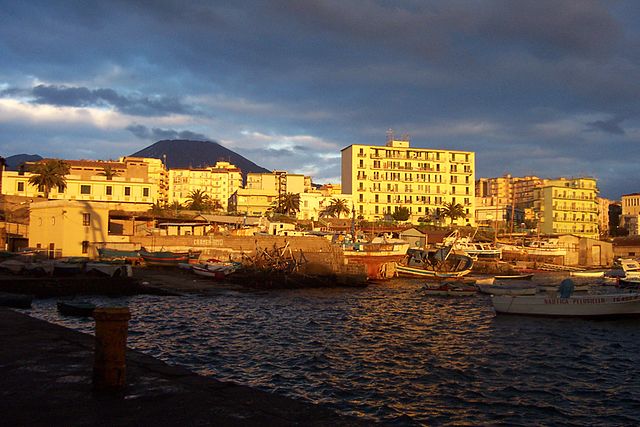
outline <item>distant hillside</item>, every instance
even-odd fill
[[[257,165],[244,157],[230,150],[215,142],[187,140],[161,140],[131,155],[133,157],[146,157],[162,159],[166,154],[166,164],[169,169],[174,168],[182,168],[212,166],[218,161],[228,161],[241,169],[244,177],[246,178],[246,173],[251,172],[271,172],[269,170]]]
[[[20,165],[25,162],[31,162],[38,161],[42,159],[42,157],[38,155],[21,154],[10,156],[5,158],[7,171],[8,170],[18,171]]]

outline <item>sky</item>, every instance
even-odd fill
[[[264,167],[311,175],[315,183],[340,183],[340,151],[351,144],[384,145],[390,128],[396,136],[408,135],[414,147],[476,152],[476,177],[536,175],[543,178],[591,176],[597,178],[601,196],[613,199],[640,189],[640,2],[581,0],[345,0],[123,1],[0,1],[0,155],[31,154],[68,159],[113,159],[135,152],[161,139],[191,139],[216,141]]]

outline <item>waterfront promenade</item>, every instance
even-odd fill
[[[122,393],[114,395],[93,393],[92,379],[94,337],[33,318],[0,306],[0,410],[3,425],[53,426],[120,425],[234,425],[275,425],[336,426],[371,425],[360,420],[338,415],[324,407],[197,375],[185,369],[168,365],[154,358],[132,350],[127,350],[127,386]]]

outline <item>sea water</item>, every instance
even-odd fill
[[[608,320],[567,319],[495,315],[489,297],[482,295],[467,297],[434,297],[421,292],[422,281],[400,279],[359,289],[349,288],[236,292],[226,291],[206,296],[163,297],[139,296],[116,299],[86,297],[97,304],[128,305],[132,312],[128,346],[204,375],[326,405],[342,413],[400,425],[640,425],[640,322],[636,319]],[[92,334],[94,321],[64,317],[56,312],[54,299],[36,300],[30,315]]]

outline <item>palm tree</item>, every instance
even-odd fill
[[[348,206],[348,202],[344,199],[334,198],[331,201],[329,206],[323,210],[323,216],[327,216],[339,218],[342,214],[349,215],[351,211]]]
[[[208,207],[209,203],[209,197],[203,190],[197,189],[191,192],[188,196],[188,200],[187,205],[188,209],[200,211],[204,210]]]
[[[112,180],[113,177],[119,176],[119,171],[114,168],[109,164],[107,164],[103,166],[103,171],[99,172],[98,175],[105,176],[107,180]]]
[[[300,194],[296,193],[287,193],[279,196],[276,202],[275,213],[285,214],[291,216],[300,211]]]
[[[43,191],[46,199],[48,199],[51,189],[58,186],[59,191],[64,191],[67,185],[66,182],[66,175],[68,175],[70,171],[70,166],[62,160],[56,159],[50,159],[39,162],[32,166],[30,172],[34,174],[29,179],[29,184],[37,187]]]
[[[441,215],[445,217],[449,217],[451,220],[451,225],[458,218],[462,218],[466,216],[464,208],[460,203],[456,204],[445,202],[441,211]]]

